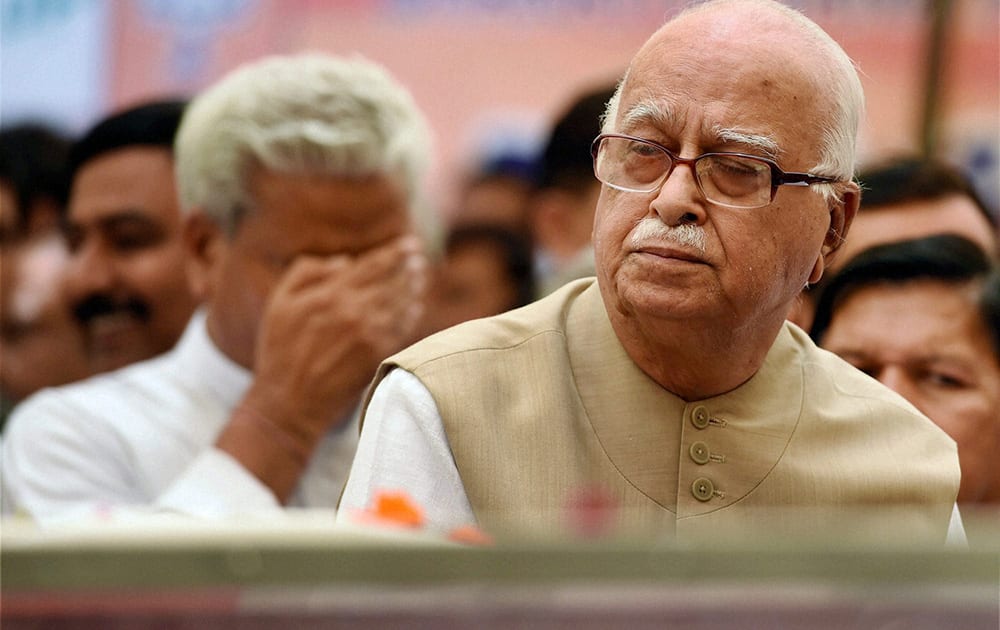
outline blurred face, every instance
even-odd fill
[[[340,254],[359,255],[411,231],[404,191],[395,183],[380,177],[359,180],[292,175],[260,170],[251,178],[250,191],[255,206],[244,217],[230,239],[217,232],[210,247],[218,249],[208,262],[209,333],[220,349],[233,360],[247,368],[252,368],[257,332],[270,293],[291,263],[301,256],[327,257]]]
[[[18,232],[18,216],[17,199],[14,189],[6,181],[0,180],[0,242],[5,244],[15,239]]]
[[[21,400],[42,388],[61,385],[86,377],[89,371],[80,334],[60,299],[59,288],[67,257],[62,239],[54,234],[13,245],[6,245],[3,263],[0,267],[0,383],[3,395],[14,401]]]
[[[129,147],[102,155],[85,164],[75,177],[70,197],[67,236],[72,255],[64,289],[67,300],[83,330],[93,372],[102,372],[150,358],[171,348],[180,336],[197,303],[187,283],[184,266],[186,256],[181,231],[181,220],[174,185],[172,156],[165,148]]]
[[[997,252],[998,234],[971,199],[962,195],[951,195],[938,199],[922,200],[880,207],[858,213],[850,236],[832,261],[833,269],[839,269],[852,257],[871,246],[896,241],[905,240],[942,233],[953,233],[967,238],[978,244],[987,252]]]
[[[977,311],[971,289],[932,281],[917,281],[899,285],[883,285],[863,288],[850,295],[837,309],[821,344],[901,394],[937,424],[957,442],[962,474],[959,501],[1000,501],[1000,411],[1000,366],[988,333]]]
[[[58,386],[86,377],[89,373],[81,336],[62,300],[61,286],[67,263],[67,252],[62,237],[54,230],[32,237],[19,222],[16,192],[6,181],[0,180],[0,389],[6,402],[17,402],[45,387]]]
[[[431,331],[440,330],[464,321],[498,314],[510,309],[517,301],[517,289],[507,271],[503,253],[497,246],[484,242],[476,242],[461,246],[448,253],[439,268],[427,315]]]
[[[455,224],[476,223],[484,223],[503,226],[513,230],[525,230],[527,205],[530,194],[530,188],[526,181],[514,177],[496,176],[479,181],[470,185],[465,189],[454,220]]]
[[[622,192],[604,185],[598,203],[593,235],[600,287],[613,322],[635,319],[647,330],[654,321],[697,319],[707,327],[722,330],[776,328],[806,281],[818,279],[823,267],[821,251],[831,220],[830,210],[818,192],[806,187],[780,187],[771,205],[749,210],[712,205],[700,195],[690,166],[677,166],[657,193]],[[723,19],[710,26],[703,15],[667,26],[635,57],[621,100],[614,131],[656,141],[687,159],[708,152],[738,152],[768,157],[760,147],[746,137],[764,139],[778,148],[778,165],[789,171],[810,171],[818,160],[816,129],[822,124],[823,90],[810,80],[800,61],[773,45],[773,35],[762,39]],[[683,234],[660,229],[683,226]]]

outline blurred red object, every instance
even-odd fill
[[[581,487],[572,492],[566,504],[566,519],[569,530],[573,533],[583,538],[598,538],[610,535],[614,532],[619,510],[619,503],[606,489],[600,486],[595,485]]]

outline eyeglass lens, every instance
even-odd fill
[[[695,161],[694,168],[699,187],[707,200],[718,204],[741,207],[757,207],[769,203],[771,196],[771,168],[767,163],[752,158],[725,154],[706,154]],[[601,144],[596,165],[596,175],[602,181],[614,187],[633,192],[652,192],[660,186],[671,171],[675,163],[674,159],[658,146],[633,139],[614,137],[606,137]]]

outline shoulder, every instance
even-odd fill
[[[911,404],[898,394],[847,362],[837,355],[817,346],[804,331],[793,325],[785,324],[793,343],[797,345],[802,356],[803,368],[809,384],[829,390],[835,396],[874,401],[900,407],[910,412],[920,414]]]
[[[147,400],[143,405],[148,405],[146,392],[155,392],[161,384],[157,378],[163,367],[164,358],[160,357],[63,386],[43,389],[16,406],[5,430],[5,440],[17,441],[21,439],[42,439],[47,436],[73,434],[103,434],[107,431],[115,431],[120,424],[124,413],[140,400]]]
[[[526,306],[496,316],[465,322],[430,336],[389,358],[386,362],[415,371],[425,364],[436,362],[463,355],[489,353],[514,349],[538,342],[555,341],[560,344],[565,335],[567,312],[583,293],[594,285],[594,280],[590,278],[570,283],[554,293]]]
[[[788,329],[802,353],[805,388],[804,404],[809,411],[827,420],[842,423],[853,422],[880,429],[888,429],[892,431],[915,431],[945,442],[951,441],[944,432],[905,398],[834,354],[815,345],[809,337],[799,328],[789,325]]]

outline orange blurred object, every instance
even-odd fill
[[[393,492],[383,491],[376,494],[373,507],[370,512],[378,518],[398,524],[413,527],[421,527],[425,521],[423,511],[406,493],[397,491]]]
[[[471,525],[465,525],[451,530],[448,534],[448,540],[464,544],[483,546],[489,546],[493,544],[494,540],[491,536],[475,526]]]

